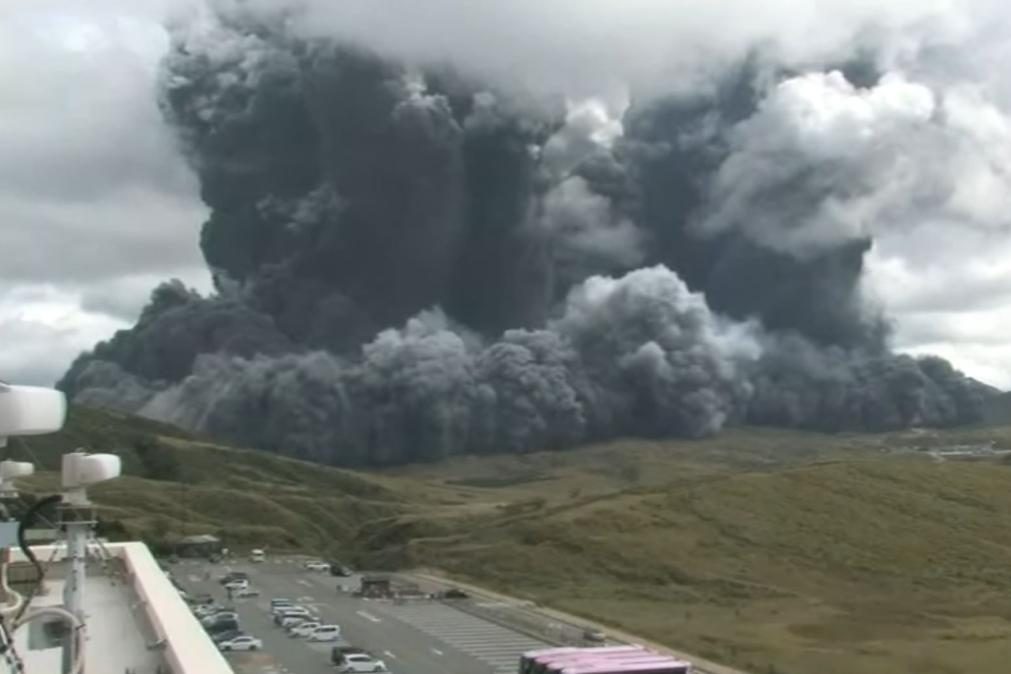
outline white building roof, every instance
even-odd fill
[[[90,563],[84,593],[84,607],[87,629],[86,672],[100,674],[116,674],[127,671],[162,672],[169,674],[232,674],[231,668],[201,627],[177,591],[144,544],[131,542],[108,544],[104,547],[111,556],[122,562],[121,568],[126,574],[103,574],[98,564]],[[28,672],[59,672],[62,653],[59,647],[31,651],[28,642],[29,626],[24,626],[15,635],[15,644]],[[43,563],[53,558],[54,566],[47,575],[46,594],[33,601],[32,606],[54,605],[62,602],[63,546],[34,546],[33,551]],[[13,561],[25,561],[20,551],[13,551]]]

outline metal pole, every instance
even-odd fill
[[[64,588],[64,606],[79,619],[80,623],[84,625],[84,594],[86,567],[86,545],[91,523],[87,521],[66,522],[67,554],[70,565]],[[76,655],[75,650],[75,630],[71,629],[68,634],[63,649],[63,674],[70,674],[71,668]]]

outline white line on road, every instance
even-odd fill
[[[398,659],[396,655],[390,651],[386,650],[382,653],[386,656],[393,659]]]
[[[443,655],[443,651],[433,647],[432,649],[431,647],[432,652],[437,655]]]
[[[380,623],[381,619],[371,614],[364,611],[357,611],[356,614],[372,622],[376,623]]]

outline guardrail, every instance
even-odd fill
[[[123,559],[128,577],[140,601],[149,622],[158,636],[157,646],[164,650],[164,656],[173,674],[232,674],[232,669],[193,616],[189,608],[159,566],[146,545],[138,542],[107,545],[109,552]]]

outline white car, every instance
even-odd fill
[[[287,628],[309,621],[316,621],[315,617],[308,614],[286,614],[288,615],[279,616],[274,620],[280,627]]]
[[[249,586],[249,581],[246,579],[237,579],[229,582],[224,585],[225,589],[234,591],[247,589]]]
[[[247,635],[241,635],[233,638],[233,639],[220,642],[218,646],[221,651],[253,651],[261,649],[263,645],[260,639]]]
[[[341,664],[338,668],[338,672],[382,672],[387,671],[384,662],[374,658],[370,655],[361,653],[352,653],[344,656]]]
[[[317,628],[321,626],[318,621],[310,621],[306,620],[288,628],[289,634],[294,637],[307,637]]]
[[[256,597],[260,595],[260,591],[256,588],[247,585],[247,586],[240,588],[235,592],[235,596],[239,598],[248,597]]]
[[[252,549],[250,555],[250,561],[256,563],[260,563],[264,562],[266,558],[264,550],[260,549]]]
[[[330,566],[327,562],[319,561],[309,561],[304,564],[305,569],[312,571],[316,571],[327,572],[330,570]]]
[[[340,637],[341,631],[338,625],[329,624],[331,625],[320,625],[307,635],[307,641],[320,642],[337,641]]]

